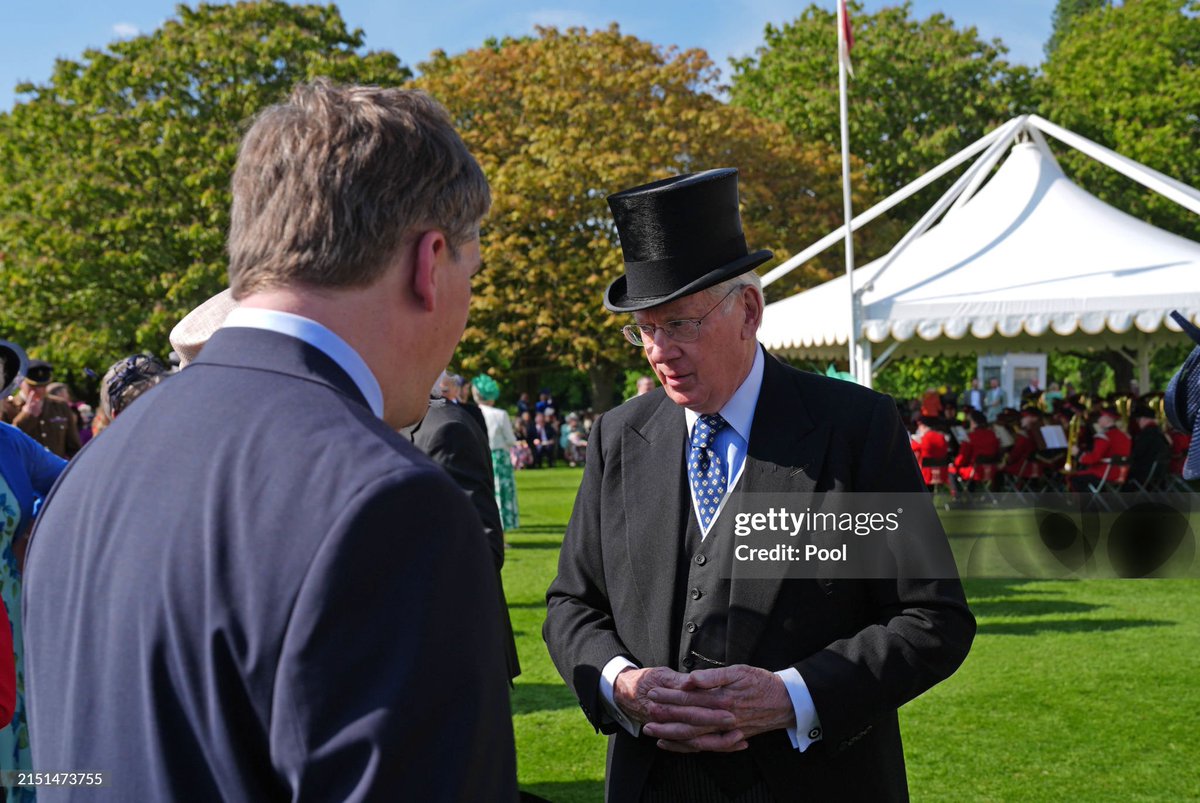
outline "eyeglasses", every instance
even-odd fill
[[[693,319],[685,319],[670,321],[660,326],[648,324],[632,324],[622,327],[622,333],[631,344],[645,347],[647,341],[653,340],[655,331],[659,329],[663,330],[671,340],[682,343],[693,342],[698,338],[702,322],[734,292],[741,289],[746,285],[740,285],[732,289],[707,312],[699,318]]]

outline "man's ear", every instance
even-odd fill
[[[762,322],[764,307],[762,294],[751,285],[741,287],[745,307],[745,316],[743,330],[748,339],[756,339],[756,334]]]
[[[419,236],[413,248],[413,268],[411,284],[413,295],[426,312],[434,311],[437,284],[442,278],[439,270],[442,259],[449,246],[444,234],[436,230],[429,230]]]

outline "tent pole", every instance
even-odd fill
[[[996,163],[1007,153],[1004,147],[994,149],[990,156],[981,158],[977,164],[972,168],[975,172],[974,176],[951,206],[949,211],[954,211],[960,208],[972,198],[989,176]],[[1004,136],[1005,144],[1017,138],[1022,130],[1026,127],[1024,123]]]
[[[1200,191],[1161,173],[1138,163],[1088,139],[1056,125],[1036,115],[1030,115],[1029,120],[1037,128],[1131,179],[1200,215]]]
[[[1028,115],[1022,115],[1010,121],[979,159],[974,163],[904,236],[883,260],[881,266],[863,287],[863,292],[872,289],[876,281],[895,261],[907,247],[933,225],[974,178],[982,165],[992,158],[995,153],[1004,149],[1013,133],[1019,129],[1028,119]]]
[[[900,341],[893,341],[884,351],[879,357],[875,358],[872,364],[872,374],[878,373],[889,361],[891,357],[900,345]]]
[[[856,344],[858,337],[858,323],[857,298],[854,288],[853,273],[854,265],[852,200],[850,183],[851,179],[848,124],[847,60],[850,43],[844,4],[839,2],[838,9],[839,52],[839,99],[844,223],[842,227],[844,234],[845,269],[851,316],[848,340],[848,353],[849,371],[856,381],[862,381],[861,373],[868,370],[865,366],[860,369]]]
[[[1000,126],[962,150],[939,165],[862,213],[851,221],[851,230],[856,231],[910,197],[982,151],[999,135],[1004,126]],[[843,238],[845,226],[841,226],[810,246],[767,273],[763,278],[764,287],[781,278]]]
[[[1139,331],[1138,338],[1138,362],[1137,367],[1139,388],[1142,394],[1152,391],[1150,384],[1150,362],[1156,347],[1149,340],[1144,333]]]
[[[859,383],[865,387],[869,388],[873,388],[873,380],[874,376],[872,354],[872,343],[868,338],[862,337],[858,343],[858,352],[860,372],[858,379]]]

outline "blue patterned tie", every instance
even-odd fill
[[[693,495],[703,529],[707,531],[718,510],[726,490],[726,468],[721,457],[714,453],[713,447],[719,432],[727,426],[727,422],[718,414],[700,416],[693,427],[688,460],[688,474]]]

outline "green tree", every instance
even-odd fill
[[[0,291],[0,329],[35,354],[60,362],[68,371],[88,365],[100,371],[117,358],[140,349],[165,355],[170,328],[185,312],[226,284],[225,234],[228,226],[229,183],[243,126],[260,108],[282,99],[297,82],[323,75],[339,80],[398,85],[411,75],[392,53],[362,53],[363,32],[348,30],[335,6],[297,6],[266,0],[228,5],[178,6],[177,16],[155,32],[84,53],[80,60],[59,60],[48,84],[18,86],[22,101],[0,118]]]
[[[782,127],[716,99],[717,72],[703,51],[663,49],[622,33],[616,25],[603,31],[540,29],[536,37],[498,42],[452,57],[436,52],[416,83],[446,104],[491,181],[494,204],[482,235],[486,271],[477,286],[460,358],[466,371],[491,370],[530,390],[539,376],[558,367],[588,374],[595,408],[608,408],[626,369],[636,367],[643,357],[618,332],[627,317],[604,312],[601,293],[622,270],[619,245],[605,198],[612,192],[670,175],[713,167],[738,166],[747,242],[754,248],[770,248],[781,258],[836,225],[840,213],[839,164],[825,143],[799,144]],[[829,278],[828,266],[816,262],[792,278],[792,287]]]
[[[1111,0],[1058,0],[1052,15],[1052,30],[1051,35],[1045,47],[1045,53],[1048,57],[1052,55],[1063,38],[1068,32],[1076,19],[1086,14],[1101,8],[1111,6]]]
[[[999,40],[983,41],[974,27],[958,29],[950,18],[938,13],[923,21],[912,18],[910,2],[866,14],[858,1],[848,3],[856,40],[852,53],[855,76],[849,83],[849,127],[852,152],[863,160],[870,189],[879,196],[895,191],[1031,104],[1031,71],[1004,59],[1007,50]],[[840,149],[835,13],[812,4],[790,23],[766,26],[765,41],[752,56],[733,60],[732,103],[784,124],[803,142],[824,142]],[[914,221],[925,210],[909,204],[892,213],[899,220]]]
[[[1195,184],[1200,170],[1200,4],[1196,0],[1127,0],[1122,5],[1103,8],[1075,18],[1068,31],[1045,64],[1039,86],[1042,97],[1041,112],[1048,119],[1185,183]],[[1064,170],[1086,189],[1116,207],[1174,233],[1200,241],[1200,218],[1169,200],[1147,190],[1088,157],[1071,150],[1061,157]]]
[[[912,356],[889,362],[875,378],[874,389],[889,394],[899,400],[907,401],[922,398],[928,388],[940,389],[944,387],[960,396],[976,374],[977,359],[975,355],[945,356]]]

